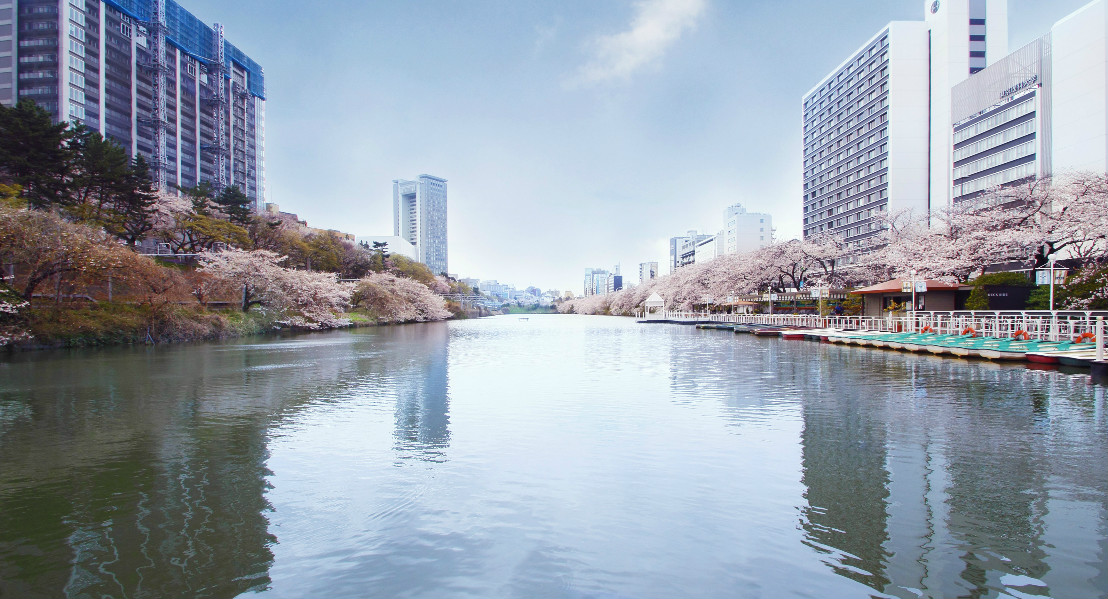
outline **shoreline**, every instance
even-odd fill
[[[44,351],[121,347],[156,346],[168,346],[200,342],[215,342],[253,336],[271,336],[309,333],[468,319],[483,317],[479,315],[455,314],[443,320],[386,322],[358,313],[348,313],[341,316],[352,320],[349,324],[318,329],[281,326],[276,318],[258,312],[250,313],[187,309],[171,311],[168,322],[131,322],[129,326],[88,327],[93,323],[86,319],[75,327],[67,328],[67,320],[77,320],[87,309],[79,310],[62,310],[51,315],[52,319],[41,318],[30,324],[29,329],[39,331],[38,335],[0,347],[0,354],[9,356]],[[142,312],[133,306],[117,305],[103,311],[109,316],[133,316]],[[51,329],[65,329],[57,332],[42,334]]]

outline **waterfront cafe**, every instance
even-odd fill
[[[917,311],[952,311],[956,309],[956,302],[960,286],[933,279],[894,279],[879,284],[854,290],[850,293],[863,295],[863,310],[862,315],[880,317],[886,315],[890,307],[903,306],[902,311],[910,310],[914,288]]]

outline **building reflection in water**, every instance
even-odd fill
[[[445,461],[450,439],[448,384],[449,332],[447,326],[438,324],[424,326],[389,327],[378,337],[391,361],[400,367],[389,374],[394,383],[390,392],[395,393],[396,401],[395,428],[395,449],[402,459],[416,459],[435,462]]]
[[[1094,490],[1104,488],[1106,474],[1091,464],[1104,461],[1088,450],[1104,442],[1104,387],[1087,387],[1087,379],[1014,367],[821,344],[758,339],[719,332],[673,329],[666,344],[672,394],[678,402],[719,401],[729,422],[738,426],[787,414],[795,406],[802,420],[800,478],[805,490],[799,512],[805,542],[833,572],[891,596],[995,596],[1010,592],[1067,596],[1103,596],[1108,551],[1101,539],[1108,526],[1108,500]],[[1087,557],[1088,570],[1054,571],[1051,564],[1065,562],[1078,546]],[[1058,462],[1073,462],[1075,468],[1057,471]],[[1089,489],[1083,496],[1056,489]]]
[[[807,488],[801,525],[811,546],[828,554],[826,562],[835,572],[893,596],[994,596],[1012,589],[1032,594],[1095,595],[1096,566],[1082,577],[1052,575],[1050,554],[1059,550],[1047,542],[1053,528],[1064,529],[1067,539],[1082,538],[1092,564],[1106,557],[1096,529],[1105,525],[1105,498],[1092,493],[1087,498],[1051,497],[1051,486],[1097,488],[1104,483],[1090,480],[1086,486],[1072,478],[1101,477],[1082,466],[1067,472],[1051,471],[1059,453],[1081,453],[1071,438],[1096,434],[1094,423],[1076,414],[1096,404],[1091,397],[1087,407],[1073,401],[1085,383],[1079,377],[1033,381],[1023,369],[835,347],[822,346],[824,359],[810,361],[811,398],[804,403],[803,482]],[[1088,532],[1074,534],[1072,517],[1062,510],[1093,514]],[[1064,485],[1051,485],[1051,478],[1069,478]],[[848,357],[853,366],[847,371],[839,367]]]
[[[0,596],[132,597],[231,596],[268,586],[274,536],[269,532],[267,490],[268,435],[272,426],[303,406],[355,384],[364,361],[350,346],[351,336],[336,344],[316,336],[271,343],[266,352],[245,344],[187,346],[155,350],[127,349],[77,353],[50,360],[16,360],[4,365],[0,400]],[[431,436],[443,438],[446,425],[440,423]]]

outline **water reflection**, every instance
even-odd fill
[[[384,350],[404,365],[402,370],[393,373],[396,398],[396,449],[401,458],[413,458],[436,462],[445,461],[450,436],[449,427],[448,371],[449,351],[449,332],[445,324],[436,324],[420,327],[391,327],[380,336]]]
[[[251,342],[21,356],[0,363],[0,596],[233,596],[252,591],[284,596],[796,596],[819,592],[831,596],[1107,596],[1108,588],[1108,428],[1103,387],[1089,387],[1088,376],[668,326],[644,327],[612,318],[532,317],[396,327]]]
[[[1071,475],[1097,479],[1089,488],[1105,486],[1103,475],[1087,465],[1059,473],[1058,462],[1079,449],[1067,441],[1062,448],[1049,441],[1069,433],[1074,411],[1086,411],[1092,403],[1072,400],[1085,397],[1084,379],[1053,377],[1038,382],[1023,369],[823,346],[816,371],[833,368],[847,360],[857,367],[829,376],[814,372],[821,382],[817,401],[805,401],[804,481],[808,488],[804,525],[809,541],[840,551],[827,564],[844,576],[855,578],[879,591],[898,596],[990,596],[1006,592],[1055,593],[1061,596],[1097,594],[1092,580],[1064,578],[1052,589],[1045,531],[1050,525],[1051,477]],[[1087,547],[1103,534],[1093,528],[1084,536]],[[1101,511],[1099,526],[1104,526],[1102,494],[1092,512]],[[1086,434],[1091,432],[1086,423],[1076,428]]]
[[[0,596],[230,596],[268,586],[275,536],[269,531],[268,430],[310,404],[342,397],[372,370],[375,352],[353,345],[355,337],[313,336],[260,344],[213,344],[164,349],[126,349],[58,353],[51,359],[22,355],[2,365],[0,393],[0,562]]]

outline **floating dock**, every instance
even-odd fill
[[[964,358],[976,358],[997,361],[1022,361],[1043,364],[1056,364],[1092,368],[1096,358],[1096,344],[1068,340],[1058,341],[1026,340],[965,335],[943,335],[932,333],[901,333],[823,329],[808,329],[768,325],[746,324],[697,323],[699,329],[728,330],[760,336],[774,336],[789,340],[806,340],[869,347]]]

